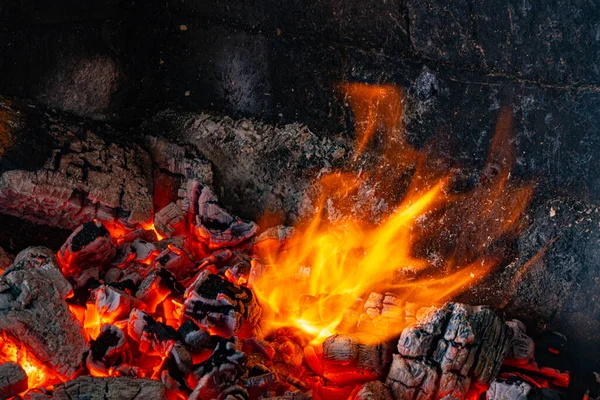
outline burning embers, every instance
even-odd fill
[[[358,119],[364,116],[353,163],[346,172],[324,176],[315,219],[295,228],[275,227],[258,234],[258,225],[231,215],[221,207],[212,191],[186,172],[182,198],[157,211],[153,224],[130,227],[95,220],[78,227],[54,257],[46,248],[27,248],[0,277],[0,362],[9,379],[0,379],[0,397],[9,397],[30,388],[35,399],[63,398],[72,394],[91,398],[103,389],[105,398],[125,390],[128,398],[251,399],[393,399],[476,398],[491,386],[488,396],[529,388],[545,379],[556,385],[565,384],[564,375],[539,368],[533,359],[532,343],[518,322],[506,323],[488,308],[445,302],[485,277],[502,260],[501,242],[518,232],[519,222],[532,190],[511,182],[510,171],[514,158],[510,147],[510,111],[503,110],[487,163],[477,183],[465,184],[460,171],[450,168],[431,151],[411,148],[400,133],[401,93],[397,88],[354,85],[345,87]],[[361,154],[372,142],[378,127],[386,131],[381,162],[368,173]],[[382,220],[375,225],[359,214],[377,209]],[[512,368],[503,372],[504,381],[494,381],[504,363]],[[413,176],[409,185],[400,185],[399,178]],[[407,187],[401,196],[390,189]]]

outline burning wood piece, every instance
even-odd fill
[[[15,270],[0,276],[0,331],[19,341],[41,362],[53,368],[56,373],[63,379],[70,379],[81,366],[83,358],[89,347],[85,340],[85,334],[80,324],[70,311],[59,290],[43,275],[35,270]]]
[[[235,385],[242,375],[246,361],[246,355],[236,349],[237,340],[226,340],[219,342],[210,358],[199,365],[199,366],[194,372],[194,376],[198,379],[198,383],[188,400],[210,400],[218,397],[228,388]]]
[[[55,286],[63,298],[69,297],[73,291],[73,287],[62,274],[56,258],[50,249],[43,247],[29,247],[18,254],[12,266],[4,271],[7,273],[17,270],[35,270],[42,275]]]
[[[118,221],[131,225],[148,221],[152,218],[152,193],[151,162],[148,153],[136,144],[110,142],[99,137],[117,137],[112,128],[104,124],[99,124],[73,119],[65,115],[42,109],[23,100],[0,96],[0,107],[3,111],[0,117],[0,125],[7,127],[5,143],[9,143],[0,156],[0,161],[3,167],[0,173],[0,212],[23,218],[33,222],[70,229],[96,218],[103,220]],[[33,152],[31,143],[36,144]]]
[[[0,247],[0,274],[13,263],[14,257],[11,255],[7,253]]]
[[[44,397],[48,400],[90,399],[115,400],[167,400],[167,395],[164,385],[160,382],[154,380],[144,379],[136,379],[125,377],[116,377],[100,378],[87,376],[83,376],[71,381],[64,383],[55,386],[52,396]],[[42,397],[35,397],[35,400],[42,400]]]
[[[250,290],[239,286],[215,274],[203,271],[185,293],[183,315],[199,325],[220,336],[228,338],[234,335],[241,327],[242,323],[255,324],[260,316],[260,309]]]
[[[531,385],[521,381],[510,381],[497,379],[492,383],[486,393],[486,400],[527,400],[528,396],[532,389]]]
[[[163,268],[154,268],[142,282],[136,294],[136,297],[146,304],[148,312],[153,313],[156,311],[157,306],[165,300],[168,296],[172,296],[177,299],[181,299],[185,289],[171,272]]]
[[[28,389],[28,379],[24,370],[17,364],[13,362],[7,362],[9,363],[0,364],[0,399],[7,399],[25,391]]]
[[[154,171],[154,202],[162,208],[173,201],[186,214],[190,208],[189,193],[194,184],[211,185],[213,180],[212,165],[196,149],[190,146],[185,146],[173,143],[162,137],[146,136],[144,143],[149,152],[156,167]]]
[[[186,380],[193,367],[192,357],[182,344],[178,343],[173,343],[168,350],[167,357],[164,363],[163,363],[160,376],[163,383],[167,389],[186,393],[188,396],[192,390],[187,386]]]
[[[178,332],[173,328],[158,322],[149,315],[142,311],[134,308],[131,312],[128,323],[128,333],[131,338],[140,344],[140,351],[152,355],[162,356],[166,354],[171,344],[176,341],[180,341],[181,338]]]
[[[388,293],[382,294],[373,292],[369,296],[367,300],[364,304],[364,313],[359,316],[357,324],[359,331],[379,336],[385,337],[399,331],[401,327],[405,325],[406,317],[406,312],[405,308],[406,304],[400,304],[400,300],[392,293]]]
[[[233,247],[252,237],[257,232],[258,227],[254,222],[248,221],[244,221],[239,218],[233,217],[220,206],[217,198],[210,188],[206,186],[201,191],[199,196],[197,214],[195,218],[196,229],[195,233],[198,240],[206,244],[209,249],[216,249],[226,247]]]
[[[374,381],[363,384],[358,392],[351,400],[393,400],[389,389],[383,382],[379,381]]]
[[[294,232],[294,228],[282,225],[273,227],[266,230],[253,240],[252,253],[258,256],[263,256],[269,254],[275,254],[283,249]]]
[[[139,238],[133,241],[131,245],[131,249],[136,255],[135,261],[144,264],[149,264],[153,261],[152,256],[157,256],[160,252],[155,244]]]
[[[433,398],[442,398],[446,395],[464,399],[469,391],[488,386],[497,374],[510,345],[512,337],[512,332],[501,319],[490,310],[484,307],[473,307],[458,303],[450,303],[441,308],[433,307],[419,319],[418,323],[404,329],[398,343],[399,354],[395,354],[386,382],[396,399]]]
[[[172,237],[185,232],[186,226],[186,222],[184,213],[178,205],[172,202],[155,214],[154,221],[155,228],[160,235],[167,237]]]
[[[182,336],[184,344],[191,350],[197,352],[207,349],[214,349],[221,339],[220,337],[212,335],[206,330],[197,326],[193,321],[187,321],[179,327],[178,332]]]
[[[57,255],[64,273],[79,275],[81,271],[90,266],[101,266],[106,265],[115,254],[116,250],[111,243],[111,238],[109,232],[100,221],[94,221],[83,224],[74,231],[61,248]]]
[[[109,286],[101,285],[93,291],[90,298],[91,306],[95,307],[100,316],[102,321],[109,323],[113,323],[119,320],[127,318],[131,311],[138,306],[139,300],[131,296],[124,292]]]
[[[360,383],[375,380],[380,378],[391,361],[392,347],[386,343],[376,344],[367,344],[369,339],[368,335],[357,334],[355,335],[337,335],[331,336],[324,341],[323,346],[323,376],[327,379],[336,384],[343,385],[354,383]]]
[[[96,340],[90,340],[90,346],[91,350],[86,360],[86,364],[89,371],[95,375],[108,376],[109,370],[128,362],[130,358],[130,354],[129,349],[124,332],[119,328],[113,325],[105,324],[101,328],[100,333]]]
[[[507,324],[513,331],[513,339],[511,345],[507,354],[507,358],[513,359],[519,362],[528,363],[532,362],[534,358],[535,346],[534,342],[526,333],[526,327],[521,321],[515,319],[507,322]]]
[[[185,251],[170,244],[165,250],[158,254],[152,266],[164,268],[170,271],[179,279],[183,280],[195,274],[193,273],[197,270],[196,265]]]

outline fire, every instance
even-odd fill
[[[55,374],[24,347],[8,337],[0,335],[0,362],[16,362],[21,366],[27,375],[29,388],[45,387],[56,382],[57,378]]]
[[[265,259],[270,266],[253,288],[263,305],[267,305],[272,313],[266,324],[271,329],[287,326],[297,327],[311,336],[316,344],[335,333],[345,333],[340,325],[349,310],[353,310],[372,292],[392,292],[402,301],[428,306],[449,300],[484,279],[501,262],[502,254],[492,245],[518,230],[520,218],[528,203],[532,191],[531,187],[515,185],[509,177],[514,161],[512,145],[510,141],[512,130],[510,109],[503,110],[498,121],[487,164],[475,187],[465,193],[455,193],[453,186],[456,180],[453,170],[442,164],[431,151],[414,149],[404,137],[401,122],[403,98],[401,90],[391,86],[374,86],[351,84],[343,87],[357,119],[357,139],[353,170],[328,174],[321,181],[321,193],[315,217],[297,230],[283,252],[267,252]],[[401,199],[378,225],[359,215],[371,209],[378,195],[391,200],[389,192],[401,172],[405,173],[413,168],[412,179]],[[362,168],[361,154],[370,146],[378,146],[383,152],[380,163],[366,173]],[[399,333],[403,326],[398,326],[391,332],[377,332],[373,340],[380,341]],[[384,137],[379,143],[375,140],[377,131],[383,131]],[[367,199],[360,203],[361,194],[365,191]]]

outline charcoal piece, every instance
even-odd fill
[[[185,291],[185,287],[179,283],[179,282],[173,274],[164,268],[154,268],[141,283],[136,293],[136,297],[147,305],[147,309],[151,313],[155,312],[157,306],[165,300],[169,295],[176,299],[180,299]]]
[[[17,364],[13,362],[8,362],[6,363],[0,364],[0,399],[7,399],[12,397],[27,390],[28,386],[27,376],[24,370]]]
[[[363,306],[364,312],[358,316],[356,325],[359,331],[384,338],[393,335],[402,329],[406,324],[405,307],[406,303],[402,304],[395,295],[388,293],[383,294],[374,292],[369,295]],[[352,320],[344,322],[348,325],[352,324]]]
[[[171,202],[156,213],[154,217],[154,222],[155,228],[160,235],[167,237],[172,237],[185,232],[186,228],[186,219],[184,214],[180,207],[176,203]]]
[[[118,377],[100,378],[84,376],[55,386],[52,400],[86,399],[93,400],[167,400],[165,387],[158,381],[146,379],[135,379],[124,377]]]
[[[391,389],[395,398],[402,399],[425,398],[442,398],[446,395],[464,399],[467,392],[475,387],[479,390],[488,387],[498,373],[512,340],[512,330],[487,307],[474,307],[458,303],[449,303],[440,308],[431,308],[419,313],[417,322],[404,329],[398,342],[399,354],[395,354],[386,382]]]
[[[104,322],[112,323],[128,317],[132,309],[136,308],[139,304],[139,300],[116,288],[104,285],[102,285],[92,291],[90,299]]]
[[[506,357],[527,363],[534,360],[535,346],[534,342],[526,333],[526,328],[523,322],[514,319],[510,321],[507,321],[507,325],[512,329],[513,334],[513,338]]]
[[[23,218],[32,222],[69,229],[73,229],[83,223],[97,219],[117,222],[130,226],[151,221],[153,208],[152,195],[151,161],[147,152],[133,142],[118,141],[111,138],[126,137],[123,133],[118,134],[109,126],[71,118],[66,115],[43,109],[24,100],[0,96],[0,125],[6,128],[4,135],[6,145],[0,155],[0,212]]]
[[[191,394],[191,390],[187,385],[186,379],[192,370],[193,366],[192,357],[182,344],[178,343],[172,343],[167,352],[167,356],[160,372],[161,380],[167,389],[185,393],[187,395]]]
[[[197,270],[196,265],[191,259],[186,251],[173,245],[168,245],[168,247],[159,254],[156,257],[152,265],[157,268],[163,268],[168,270],[176,276],[178,280],[183,280],[194,275]]]
[[[117,367],[125,363],[129,362],[131,356],[124,332],[116,326],[107,324],[103,324],[100,330],[100,333],[96,339],[90,341],[90,351],[86,360],[86,364],[89,370],[98,373],[108,375],[109,369]]]
[[[514,381],[514,382],[503,380],[495,380],[490,386],[486,393],[486,400],[527,400],[528,396],[532,389],[531,385],[525,382],[519,381]]]
[[[389,389],[383,382],[379,381],[374,381],[363,384],[358,392],[351,400],[393,400]]]
[[[216,400],[249,400],[250,397],[247,391],[242,387],[236,385],[225,389],[219,396]]]
[[[14,270],[29,269],[33,269],[43,275],[47,280],[51,281],[58,290],[63,298],[69,297],[73,292],[73,287],[63,275],[61,271],[57,260],[53,253],[50,249],[43,247],[29,247],[19,253],[16,257],[12,266],[4,271],[7,273]]]
[[[146,262],[150,263],[150,257],[153,255],[158,255],[160,252],[155,244],[140,238],[137,238],[132,241],[131,245],[131,249],[136,255],[136,261],[142,263]]]
[[[241,377],[244,371],[246,360],[246,355],[236,349],[237,341],[235,340],[223,339],[216,347],[213,353],[209,359],[200,364],[193,374],[199,379],[198,383],[189,399],[192,400],[209,400],[217,397],[225,390],[229,387],[234,386]]]
[[[351,383],[361,383],[381,378],[391,359],[392,349],[388,343],[370,344],[368,335],[354,334],[356,335],[332,335],[323,342],[323,376],[332,382],[339,385],[345,385]]]
[[[253,221],[244,221],[231,215],[220,206],[217,198],[210,188],[206,186],[201,190],[197,205],[197,214],[195,218],[195,234],[199,241],[206,244],[209,249],[215,249],[235,246],[252,237],[258,231],[258,227]]]
[[[215,347],[221,339],[220,337],[212,335],[206,330],[197,326],[193,321],[187,321],[179,327],[178,332],[182,336],[184,344],[191,350],[198,352],[205,349],[214,349]]]
[[[140,344],[140,350],[152,355],[158,355],[162,357],[167,351],[172,343],[176,341],[181,341],[181,337],[175,329],[169,326],[156,321],[149,314],[137,309],[131,311],[128,323],[128,333],[131,338]]]
[[[64,272],[78,276],[85,268],[106,265],[114,257],[116,250],[113,246],[109,232],[100,221],[92,221],[79,226],[71,235],[63,245],[57,254],[58,259]]]
[[[164,207],[173,202],[186,214],[190,208],[189,195],[188,191],[196,184],[207,185],[212,185],[213,178],[212,165],[197,150],[190,146],[173,143],[160,136],[146,136],[144,142],[146,148],[149,152],[156,167],[154,171],[154,202],[160,208]]]
[[[0,331],[22,343],[38,360],[52,368],[61,378],[66,379],[72,378],[80,368],[85,354],[89,348],[83,328],[70,311],[60,292],[52,281],[47,280],[45,276],[36,270],[18,270],[0,275]]]
[[[183,315],[187,318],[192,320],[201,326],[223,337],[232,337],[241,327],[242,323],[247,322],[255,325],[260,314],[260,309],[251,291],[205,270],[200,274],[192,285],[187,290],[184,297]]]

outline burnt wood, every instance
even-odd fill
[[[0,364],[0,399],[7,399],[27,390],[28,386],[27,376],[24,370],[17,364],[13,362],[9,362]]]
[[[165,387],[158,381],[146,379],[136,379],[124,377],[97,378],[88,376],[84,376],[68,382],[55,386],[53,395],[47,399],[58,400],[85,399],[94,400],[166,400],[167,398]]]
[[[57,375],[64,379],[71,379],[80,368],[85,354],[89,348],[83,328],[70,311],[59,289],[49,280],[37,270],[22,269],[6,272],[0,276],[0,332],[13,338],[23,345],[43,363],[53,368]]]
[[[417,323],[409,326],[403,330],[398,343],[398,354],[394,354],[392,364],[385,383],[390,387],[395,399],[440,399],[447,395],[464,399],[471,388],[489,386],[497,374],[511,343],[512,331],[503,320],[486,307],[474,307],[458,303],[450,303],[440,308],[433,307],[419,319]]]
[[[95,218],[122,222],[129,225],[147,222],[152,219],[152,166],[149,154],[136,144],[122,139],[116,140],[117,134],[109,125],[88,123],[42,109],[24,100],[0,96],[0,200],[0,212],[19,217],[37,223],[70,229]]]

